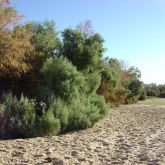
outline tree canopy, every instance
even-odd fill
[[[31,67],[31,65],[29,61],[30,57],[30,53],[33,49],[33,47],[30,42],[31,34],[26,28],[20,27],[16,24],[20,17],[15,9],[7,5],[9,4],[4,2],[0,4],[0,76],[3,77],[12,78],[16,78],[20,76],[22,74],[28,71]]]

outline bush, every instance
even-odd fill
[[[57,119],[55,118],[53,113],[50,111],[46,111],[48,112],[45,112],[39,120],[38,129],[37,135],[38,133],[40,136],[49,135],[55,135],[59,134],[60,130],[60,123],[59,119]]]
[[[141,81],[137,79],[134,79],[129,83],[128,88],[128,92],[129,90],[128,95],[125,100],[126,100],[126,103],[129,104],[137,103],[137,102],[141,96],[142,93],[144,89],[143,90],[143,85]]]
[[[5,95],[2,99],[3,106],[1,106],[2,116],[5,120],[4,125],[1,129],[5,128],[6,134],[15,137],[25,137],[49,135],[56,135],[62,132],[73,130],[83,129],[91,127],[98,121],[106,115],[107,111],[107,107],[103,97],[97,95],[96,91],[100,83],[101,77],[98,72],[89,74],[77,71],[76,67],[73,66],[66,58],[60,57],[56,57],[47,59],[43,66],[42,71],[45,80],[39,92],[36,100],[30,100],[22,95],[20,99],[17,99],[16,96],[12,96],[12,94]],[[3,113],[3,108],[5,110]]]
[[[70,105],[69,108],[70,108],[69,121],[68,126],[68,130],[75,130],[88,128],[92,126],[92,123],[90,122],[88,114],[89,114],[90,110],[89,104],[90,104],[86,98],[82,96],[80,97],[82,98],[78,98],[73,101]]]
[[[64,103],[66,102],[64,102],[60,99],[55,99],[53,103],[50,107],[49,110],[54,113],[55,118],[59,120],[61,128],[61,132],[65,131],[66,127],[67,129],[68,123],[68,119],[70,111],[68,108],[68,106]]]
[[[54,24],[51,22],[46,22],[42,24],[34,23],[26,24],[24,27],[30,30],[32,36],[29,41],[34,45],[34,49],[30,55],[34,56],[29,59],[30,66],[29,70],[20,76],[13,83],[11,80],[7,87],[4,84],[0,92],[11,88],[16,96],[9,94],[4,95],[0,103],[0,135],[10,136],[14,138],[21,137],[28,137],[50,135],[56,135],[64,131],[83,129],[91,127],[98,121],[104,117],[107,113],[107,107],[103,97],[99,96],[96,94],[101,82],[101,72],[104,66],[102,59],[104,50],[102,37],[98,34],[85,35],[78,30],[74,30],[68,29],[63,32],[63,39],[61,43],[54,28]],[[31,98],[31,100],[24,96],[20,96],[22,92]],[[117,85],[114,81],[111,85],[111,89]],[[110,71],[111,80],[114,76],[114,72]]]
[[[82,90],[84,86],[84,78],[81,73],[77,71],[76,67],[73,66],[66,58],[60,57],[58,58],[51,58],[47,59],[43,66],[42,70],[43,76],[44,76],[46,85],[49,89],[51,91],[55,94],[56,97],[59,97],[66,101],[79,97],[79,94]]]
[[[85,77],[85,92],[87,95],[94,94],[96,93],[97,89],[98,89],[101,82],[101,75],[96,72],[97,73],[93,73],[87,74],[83,77]]]
[[[81,97],[76,99],[70,106],[69,122],[68,127],[69,130],[82,129],[88,128],[91,127],[97,122],[101,119],[106,116],[107,112],[107,106],[103,97],[97,96],[98,95],[88,96],[89,97],[82,95]]]
[[[40,87],[40,90],[38,94],[37,99],[38,101],[42,101],[46,103],[47,106],[49,106],[54,102],[55,96],[55,95],[51,89],[50,91],[50,88],[45,86],[41,86],[43,87]]]
[[[105,101],[103,97],[101,96],[99,96],[95,94],[95,96],[94,94],[91,98],[90,96],[90,112],[89,116],[90,120],[92,122],[92,126],[93,125],[100,120],[106,116],[108,112],[108,106]]]
[[[19,101],[15,96],[14,96],[10,93],[4,95],[1,101],[3,101],[3,113],[1,109],[1,116],[3,116],[5,133],[6,133],[7,136],[12,136],[12,138],[23,137],[29,137],[33,136],[35,129],[34,131],[35,125],[35,116],[36,118],[35,111],[35,106],[34,102],[30,100],[22,95]],[[1,108],[2,110],[2,105]]]
[[[145,100],[146,98],[146,94],[147,94],[144,88],[140,96],[139,100]]]

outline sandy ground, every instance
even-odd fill
[[[50,137],[29,139],[23,140],[23,139],[0,141],[0,164],[9,165],[17,165],[15,164],[24,165],[36,164],[64,165],[62,164],[71,165],[111,165],[119,164],[134,165],[138,164],[155,165],[165,165],[165,106],[161,105],[131,105],[127,106],[123,106],[113,109],[111,115],[99,123],[93,128],[77,132],[65,134],[66,135]]]

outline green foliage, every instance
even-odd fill
[[[86,113],[88,107],[86,107],[82,104],[79,104],[79,106],[76,102],[76,104],[71,105],[71,109],[72,109],[70,113],[69,118],[68,130],[75,130],[88,128],[92,126],[92,124],[88,117]]]
[[[96,95],[96,91],[100,83],[101,77],[98,72],[87,74],[87,72],[81,72],[77,71],[76,67],[71,64],[66,58],[60,57],[51,58],[47,59],[43,66],[42,71],[45,78],[46,86],[50,89],[47,91],[52,91],[57,99],[56,98],[52,104],[49,109],[54,113],[55,118],[59,119],[61,126],[61,131],[67,130],[82,129],[90,127],[95,124],[95,123],[106,115],[106,111],[107,109],[105,101],[102,97]]]
[[[105,65],[103,71],[101,73],[102,77],[102,81],[100,86],[98,90],[98,93],[102,94],[101,93],[106,97],[107,100],[108,95],[111,94],[111,95],[114,94],[115,91],[118,84],[119,78],[119,77],[115,69],[113,68],[108,67],[105,63]]]
[[[103,47],[103,40],[99,34],[89,35],[83,35],[78,29],[74,30],[70,29],[66,29],[63,33],[63,49],[62,54],[66,57],[76,66],[78,70],[83,70],[94,71],[94,72],[101,69],[102,65],[102,61],[101,58],[105,49]]]
[[[139,100],[145,100],[146,98],[146,96],[147,94],[145,89],[143,89],[139,98]]]
[[[142,82],[141,81],[137,79],[134,79],[129,83],[128,88],[128,89],[130,92],[126,98],[126,103],[135,103],[139,100],[141,96],[144,91]]]
[[[58,119],[60,121],[61,129],[60,131],[62,132],[65,131],[65,130],[68,126],[68,122],[69,122],[68,120],[70,111],[68,107],[65,103],[65,102],[60,99],[55,99],[53,103],[51,104],[53,105],[50,105],[49,109],[52,113],[53,112],[54,115],[56,119]]]
[[[3,115],[4,122],[4,126],[6,134],[15,138],[16,137],[28,137],[32,136],[34,132],[35,122],[35,106],[33,101],[31,101],[27,98],[22,95],[19,101],[14,95],[13,97],[11,93],[7,94],[5,94],[2,99],[1,102],[3,102],[3,113],[1,110],[1,112]],[[2,107],[1,108],[2,110]]]
[[[49,106],[54,102],[55,96],[55,95],[48,86],[41,86],[38,94],[37,99],[40,101],[44,101],[42,102],[46,103],[47,106]]]
[[[133,79],[140,79],[141,78],[141,74],[140,70],[136,67],[133,66],[129,68],[129,72],[131,75]]]
[[[114,82],[117,81],[118,77],[119,78],[114,68],[109,67],[106,65],[105,64],[103,71],[101,72],[102,78],[108,80],[112,82],[113,80]]]
[[[96,95],[90,96],[82,95],[66,104],[64,101],[59,98],[54,100],[54,101],[49,107],[47,111],[39,118],[38,122],[39,128],[38,127],[39,132],[38,134],[42,136],[43,135],[47,134],[48,135],[54,135],[62,132],[74,130],[83,129],[91,127],[97,122],[107,115],[108,111],[107,110],[108,108],[103,97]]]
[[[69,106],[70,108],[69,120],[68,129],[71,130],[88,128],[92,126],[97,122],[107,115],[107,110],[108,108],[106,104],[104,99],[101,96],[95,95],[87,97],[82,95],[82,96],[78,98]]]
[[[101,78],[100,74],[96,73],[89,73],[91,74],[86,74],[84,75],[85,79],[85,93],[88,95],[95,94],[97,90],[98,89],[101,82]]]
[[[93,95],[90,99],[90,112],[89,117],[92,124],[93,125],[107,115],[108,111],[108,109],[109,105],[107,105],[104,99],[104,97],[100,96],[99,96],[95,94],[96,95]]]
[[[131,81],[128,87],[128,88],[131,92],[131,94],[132,92],[134,96],[139,95],[141,93],[142,89],[142,82],[140,80],[136,79],[132,81]]]
[[[56,51],[59,47],[60,42],[57,36],[59,34],[56,31],[55,27],[55,23],[52,21],[45,21],[41,23],[34,22],[30,22],[25,25],[25,27],[26,27],[31,31],[32,35],[31,42],[35,47],[35,53],[40,56],[44,58],[44,59],[48,57],[53,57],[51,56],[55,55],[55,49]]]
[[[55,58],[51,58],[47,59],[43,66],[42,70],[46,85],[49,89],[53,91],[56,97],[59,97],[65,100],[66,101],[79,97],[79,92],[80,94],[84,86],[84,78],[81,73],[76,70],[76,69],[66,58],[62,57],[57,57]]]
[[[46,59],[54,56],[58,54],[60,47],[60,41],[58,37],[58,33],[56,32],[55,23],[52,21],[46,21],[42,22],[31,22],[27,23],[23,26],[21,27],[26,29],[30,32],[31,36],[31,39],[30,37],[29,42],[34,47],[33,51],[31,51],[29,60],[31,68],[30,69],[26,74],[22,75],[15,85],[14,90],[16,87],[17,92],[20,93],[24,92],[23,93],[28,96],[31,97],[37,96],[43,83],[43,78],[40,73],[41,68]],[[32,89],[34,90],[32,92],[31,88]]]
[[[46,111],[48,112],[45,112],[42,116],[39,121],[38,128],[38,133],[40,136],[49,135],[57,135],[60,131],[60,123],[59,119],[57,119],[55,118],[53,113],[50,111]]]

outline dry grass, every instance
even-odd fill
[[[151,99],[147,99],[144,101],[139,101],[138,104],[143,105],[165,105],[165,98],[149,98]]]

